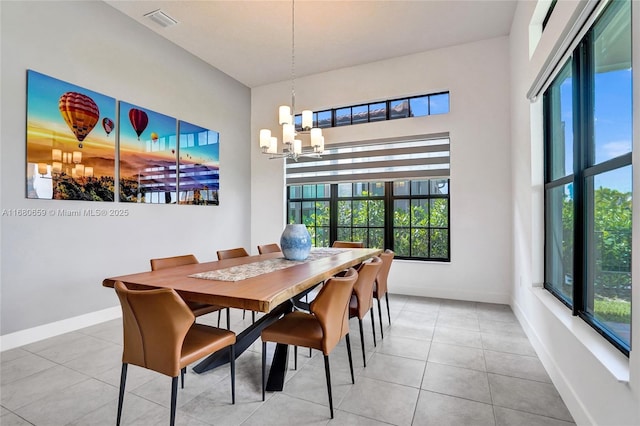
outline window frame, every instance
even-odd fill
[[[544,94],[543,113],[544,138],[545,218],[545,262],[544,287],[563,303],[571,309],[573,315],[579,317],[625,355],[629,356],[632,341],[626,342],[591,311],[595,305],[593,286],[597,260],[595,242],[589,242],[593,234],[594,212],[593,199],[595,195],[592,180],[596,177],[606,173],[619,170],[632,165],[632,151],[596,163],[595,152],[597,144],[595,132],[595,77],[597,73],[593,65],[595,54],[593,48],[595,44],[594,31],[600,23],[617,13],[624,3],[620,2],[612,2],[606,8],[576,47],[567,63],[571,62],[572,78],[573,162],[573,172],[560,177],[554,177],[551,168],[553,161],[552,155],[554,140],[552,131],[551,90],[562,73],[558,75]],[[548,257],[552,248],[547,238],[549,228],[559,224],[550,222],[548,211],[551,206],[548,194],[552,190],[566,184],[573,184],[573,243],[572,288],[571,298],[564,296],[547,280],[549,268]],[[629,319],[629,327],[633,326]]]
[[[441,262],[451,262],[451,198],[450,194],[451,182],[449,177],[438,178],[404,180],[409,186],[411,192],[407,195],[394,195],[393,190],[394,181],[383,181],[367,182],[368,186],[380,182],[384,185],[384,195],[372,195],[370,190],[369,195],[353,194],[349,196],[339,196],[339,185],[346,183],[354,184],[365,183],[362,181],[334,183],[326,183],[308,184],[314,186],[329,185],[330,191],[329,197],[305,197],[304,184],[287,185],[287,213],[288,223],[296,223],[304,222],[302,215],[302,202],[330,202],[329,209],[329,237],[328,246],[332,245],[334,241],[339,240],[338,228],[346,228],[345,226],[338,224],[338,202],[343,201],[353,202],[362,201],[383,201],[384,209],[384,223],[382,227],[370,225],[369,221],[366,226],[353,226],[352,218],[351,235],[353,235],[353,229],[367,229],[367,239],[371,236],[370,229],[382,229],[384,249],[390,249],[396,252],[396,258],[400,259]],[[396,200],[409,200],[410,205],[412,200],[434,200],[437,199],[447,199],[447,226],[429,226],[425,227],[429,235],[429,239],[426,243],[430,254],[431,248],[430,239],[431,229],[447,229],[447,257],[411,256],[404,255],[395,251],[394,230],[394,204]],[[428,187],[431,188],[432,182],[446,179],[447,185],[447,194],[431,194],[431,190],[426,194],[411,194],[412,181],[427,182]],[[300,203],[300,222],[290,216],[292,203]],[[311,229],[313,246],[316,246],[316,233],[315,229]],[[300,196],[291,195],[296,191],[298,187]],[[415,227],[410,223],[408,228],[412,231]],[[317,221],[312,227],[318,228]]]

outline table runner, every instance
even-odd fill
[[[209,271],[190,275],[188,277],[212,280],[225,281],[238,281],[254,277],[260,275],[291,267],[300,264],[335,255],[346,251],[345,249],[325,248],[316,248],[311,251],[308,258],[302,261],[294,261],[280,258],[264,260],[217,270]]]

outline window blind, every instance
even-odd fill
[[[359,144],[350,143],[327,147],[321,158],[301,158],[296,161],[287,159],[286,170],[287,185],[365,181],[419,179],[442,177],[450,177],[450,143],[448,134],[404,140],[397,140]]]

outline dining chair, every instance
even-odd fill
[[[192,254],[183,255],[161,258],[155,258],[150,260],[151,268],[152,271],[160,270],[175,267],[199,263],[196,257]],[[227,329],[230,330],[230,310],[221,306],[189,301],[185,301],[196,317],[204,315],[213,312],[218,312],[218,327],[220,327],[221,311],[226,309]]]
[[[218,260],[222,260],[236,258],[249,256],[249,254],[243,247],[236,248],[217,251]],[[252,311],[252,323],[256,322],[255,321],[255,313],[256,312]],[[246,312],[243,308],[243,321],[245,318]]]
[[[363,326],[362,320],[368,312],[370,312],[372,327],[374,347],[376,345],[375,326],[373,308],[373,289],[376,278],[383,262],[379,257],[374,257],[370,262],[362,263],[358,269],[358,278],[354,285],[354,289],[349,304],[349,318],[358,317],[364,367],[366,367],[366,359]]]
[[[388,249],[379,255],[383,263],[376,278],[376,284],[373,291],[373,296],[377,301],[379,314],[381,333],[381,338],[383,338],[383,328],[382,321],[381,304],[380,299],[384,296],[386,300],[389,325],[390,323],[390,315],[388,293],[388,288],[387,284],[388,276],[394,256],[394,252]]]
[[[233,258],[244,257],[249,256],[249,254],[244,248],[240,247],[238,248],[237,248],[222,250],[217,251],[217,254],[218,260],[230,259]]]
[[[275,243],[270,244],[260,245],[257,246],[259,254],[273,253],[282,252],[282,251],[279,245]]]
[[[335,248],[364,248],[364,242],[340,241],[338,240],[333,242],[332,247]]]
[[[231,331],[196,323],[195,316],[180,296],[172,289],[130,290],[120,281],[116,281],[114,287],[120,301],[122,310],[124,341],[116,425],[120,425],[128,365],[131,364],[163,374],[172,378],[170,413],[170,425],[174,426],[175,420],[178,384],[178,376],[183,376],[186,366],[224,348],[230,348],[230,371],[232,404],[235,404],[235,349],[236,335]]]
[[[326,282],[310,306],[310,312],[294,311],[268,326],[261,332],[262,344],[262,399],[265,400],[266,380],[266,352],[267,342],[306,347],[322,351],[324,356],[325,371],[331,418],[334,418],[329,360],[329,355],[343,336],[345,337],[351,373],[352,383],[355,383],[349,336],[349,302],[358,274],[352,267],[344,277],[333,277]]]

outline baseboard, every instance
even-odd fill
[[[422,289],[395,284],[388,289],[389,293],[409,296],[428,297],[443,299],[460,300],[487,303],[503,304],[508,305],[510,301],[508,295],[501,293],[478,292],[454,290],[443,288],[436,288],[430,287],[421,292]]]
[[[596,424],[586,408],[563,373],[549,352],[546,346],[539,337],[535,329],[531,324],[518,303],[513,298],[511,304],[512,310],[520,323],[524,331],[535,350],[540,360],[573,417],[576,424]]]
[[[73,331],[121,317],[121,307],[117,306],[59,321],[28,329],[0,336],[0,351],[4,351],[69,332]]]

